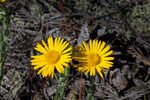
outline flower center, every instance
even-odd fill
[[[100,63],[100,58],[98,54],[90,54],[88,57],[88,63],[90,66],[94,66]]]
[[[52,50],[48,51],[45,55],[45,59],[48,64],[54,64],[58,62],[60,58],[60,53],[59,52],[54,50]]]

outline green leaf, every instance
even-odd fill
[[[9,29],[10,30],[9,28],[10,20],[10,16],[11,14],[9,9],[4,6],[5,5],[0,4],[0,78],[2,78],[2,68],[4,61],[6,49],[6,40],[7,40],[10,33]]]
[[[2,62],[0,60],[0,81],[2,77]]]

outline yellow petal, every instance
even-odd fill
[[[62,47],[63,40],[65,39],[61,39],[60,43],[59,43]]]
[[[46,50],[48,50],[48,46],[47,45],[44,41],[43,39],[42,42],[42,43]]]
[[[66,63],[61,64],[66,67],[69,67],[69,65],[70,64]]]
[[[101,72],[103,70],[98,66],[97,65],[96,69],[100,76],[103,78],[103,76]]]
[[[34,49],[37,51],[41,53],[45,53],[46,51],[44,47],[38,43]]]
[[[104,54],[110,50],[110,46],[106,46],[106,49],[105,47],[101,53],[100,52],[101,55]]]
[[[62,37],[59,37],[57,42],[58,46],[61,46],[60,42],[61,38]]]
[[[106,57],[112,54],[114,52],[112,50],[102,55],[104,56],[105,57]]]
[[[51,35],[48,39],[48,44],[50,50],[50,48],[53,49],[53,39]]]
[[[44,66],[38,65],[34,67],[34,70],[38,69]]]
[[[114,60],[114,57],[104,57],[105,62],[106,61],[110,60]]]
[[[99,52],[101,52],[105,46],[106,43],[103,41],[99,49]]]
[[[96,40],[93,40],[93,45],[92,48],[94,52],[95,50],[95,46],[96,48],[95,43],[96,45]]]
[[[90,76],[94,76],[95,74],[95,68],[93,67],[91,68],[90,69]]]
[[[89,45],[90,51],[94,50],[92,48],[92,40],[89,40]]]
[[[93,75],[91,76],[95,76],[95,67],[92,68],[93,72]]]
[[[51,73],[49,73],[49,77],[50,75],[52,79],[54,76],[54,66],[50,66],[51,68]]]
[[[99,41],[97,49],[98,48],[99,49],[101,45],[101,41]]]
[[[85,73],[87,75],[88,74],[90,70],[88,68]]]
[[[43,57],[43,55],[38,55],[34,56],[31,56],[31,58],[39,59]]]
[[[42,71],[43,77],[47,77],[49,73],[48,68],[49,70],[49,65],[45,65],[47,66],[44,66],[44,70]]]
[[[89,48],[87,43],[83,42],[83,44],[86,50],[89,51]]]
[[[57,38],[57,36],[54,41],[54,48],[57,49],[58,49]]]
[[[49,65],[47,72],[49,73],[47,74],[53,78],[54,70],[54,65]]]
[[[42,70],[45,70],[45,67],[42,67],[38,72],[37,74],[39,75],[40,74],[44,71]]]
[[[114,65],[106,64],[102,66],[104,67],[102,68],[111,69],[109,68],[113,66]]]
[[[64,73],[64,67],[61,65],[56,65],[56,68],[59,73]]]
[[[71,51],[72,49],[72,47],[70,47],[64,51],[63,50],[63,54],[64,54]]]
[[[64,50],[69,44],[70,43],[66,41],[62,44],[62,48],[60,49]]]
[[[98,50],[98,40],[96,40],[95,47],[96,50]]]

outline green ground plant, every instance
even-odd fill
[[[6,46],[6,40],[8,39],[10,32],[9,26],[10,24],[10,15],[9,11],[10,13],[9,9],[7,9],[2,5],[0,3],[0,79],[1,79],[3,75],[2,68],[5,58]]]

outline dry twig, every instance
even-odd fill
[[[136,48],[132,46],[131,49],[133,50],[128,50],[128,53],[134,56],[145,64],[149,66],[150,66],[150,61],[141,54],[136,51],[138,50],[134,49]]]

